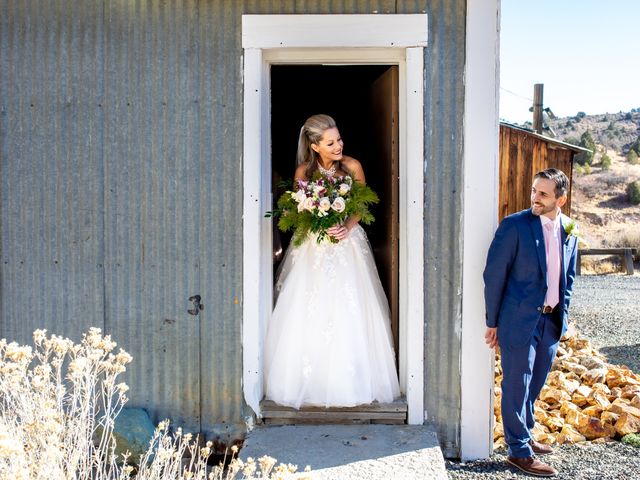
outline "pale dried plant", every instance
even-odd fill
[[[162,422],[157,427],[147,450],[138,463],[138,471],[128,463],[129,454],[116,458],[116,442],[113,433],[115,419],[127,401],[128,385],[116,381],[133,357],[121,349],[115,353],[116,342],[96,328],[90,328],[79,344],[55,335],[47,337],[45,330],[36,330],[33,336],[35,348],[0,339],[0,480],[122,480],[133,478],[140,480],[225,480],[258,478],[276,480],[291,478],[298,468],[294,465],[282,464],[276,466],[276,460],[266,455],[258,460],[248,459],[244,462],[237,457],[238,448],[232,446],[227,467],[220,466],[210,467],[206,464],[211,455],[211,441],[202,447],[198,440],[178,429],[171,433],[168,421]]]

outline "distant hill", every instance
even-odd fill
[[[587,115],[580,111],[576,116],[553,119],[545,118],[545,123],[555,131],[558,139],[572,143],[578,144],[583,133],[588,130],[597,144],[601,145],[614,152],[626,154],[631,146],[640,136],[640,107],[627,112]],[[527,122],[525,126],[531,129],[531,123]],[[551,132],[545,131],[546,136]]]

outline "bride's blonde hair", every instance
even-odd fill
[[[318,114],[310,117],[306,120],[300,131],[297,152],[297,164],[299,165],[308,162],[305,172],[306,179],[310,179],[318,167],[318,161],[319,155],[311,147],[312,144],[319,144],[325,131],[331,128],[336,128],[336,123],[333,118],[325,114]]]

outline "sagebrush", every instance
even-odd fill
[[[152,439],[135,472],[126,454],[118,459],[115,453],[114,420],[127,401],[128,386],[116,380],[133,358],[123,350],[115,351],[116,343],[95,327],[84,334],[80,345],[56,335],[48,337],[43,329],[34,332],[34,348],[0,339],[0,480],[125,480],[134,477],[138,480],[185,480],[189,479],[230,480],[237,477],[275,479],[289,478],[297,469],[295,465],[276,464],[276,460],[268,456],[244,462],[237,458],[237,447],[232,447],[228,468],[207,465],[211,452],[211,442],[202,447],[197,439],[179,429],[170,432],[169,421],[160,423]]]

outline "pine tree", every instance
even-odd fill
[[[584,165],[589,165],[592,163],[594,154],[596,150],[596,144],[591,134],[587,129],[582,135],[580,141],[580,146],[591,151],[581,153],[576,156],[576,160],[579,164]]]

